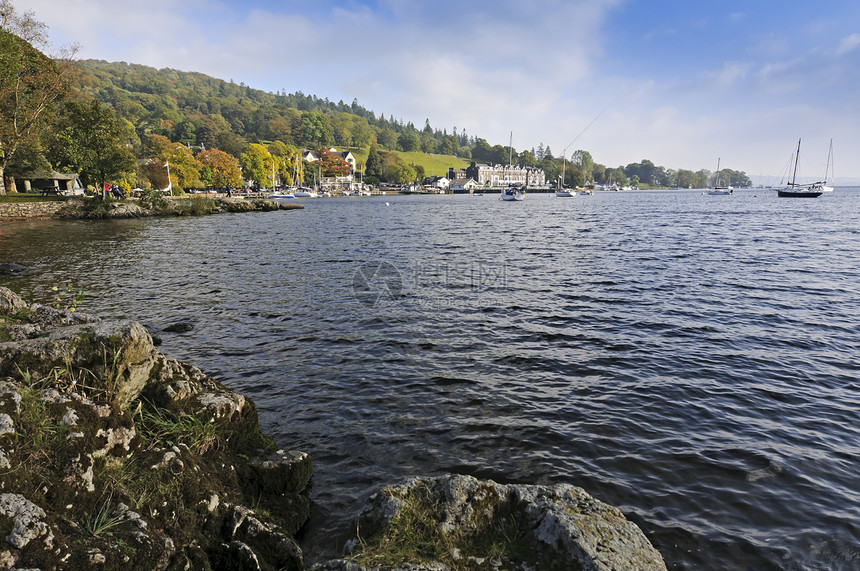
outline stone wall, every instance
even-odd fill
[[[44,202],[6,203],[0,203],[0,221],[11,220],[18,220],[34,218],[49,218],[55,216],[60,209],[67,204],[63,201],[48,201]]]

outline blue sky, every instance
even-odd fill
[[[195,71],[269,91],[303,92],[336,101],[357,99],[366,108],[422,126],[427,118],[434,128],[462,131],[485,138],[492,144],[507,144],[511,130],[517,150],[549,145],[555,155],[585,148],[599,162],[614,167],[646,159],[668,168],[714,169],[719,156],[722,167],[745,171],[756,182],[777,182],[799,137],[804,139],[799,174],[810,177],[823,176],[830,138],[834,139],[834,162],[837,181],[860,180],[860,3],[855,0],[715,2],[620,0],[449,1],[205,0],[126,2],[122,0],[13,0],[18,11],[33,10],[49,27],[53,44],[79,43],[81,57]],[[599,119],[576,140],[577,135],[599,115]]]

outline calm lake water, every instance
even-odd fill
[[[303,542],[309,559],[338,553],[349,531],[349,519],[375,488],[406,476],[458,472],[503,482],[575,484],[619,508],[643,529],[673,569],[828,570],[860,567],[860,189],[839,189],[816,200],[778,199],[773,192],[745,190],[730,196],[707,196],[698,191],[626,192],[564,198],[533,194],[520,203],[500,202],[496,196],[395,196],[307,201],[303,211],[124,221],[15,223],[0,226],[0,261],[30,265],[32,273],[0,280],[30,300],[48,300],[50,287],[70,281],[88,294],[82,308],[104,316],[136,318],[162,338],[164,353],[188,361],[257,402],[264,428],[284,447],[309,451],[315,462],[312,496],[316,507]],[[160,331],[179,320],[193,323],[194,330],[180,335]]]

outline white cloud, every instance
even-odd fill
[[[836,54],[841,56],[855,50],[860,44],[860,34],[854,33],[849,36],[842,39],[836,51]]]
[[[729,88],[734,86],[738,83],[746,78],[753,66],[748,62],[726,62],[721,69],[704,74],[714,86],[722,88]]]

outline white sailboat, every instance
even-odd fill
[[[289,189],[276,190],[275,173],[274,161],[272,164],[272,187],[273,191],[265,196],[270,199],[291,199],[296,198]]]
[[[801,139],[799,139],[794,162],[794,167],[791,182],[784,188],[778,189],[778,197],[793,197],[797,198],[802,197],[815,198],[826,192],[832,192],[834,187],[826,185],[827,175],[831,167],[832,155],[832,140],[831,140],[824,180],[805,185],[796,182],[796,176],[800,150]]]
[[[526,185],[518,186],[509,182],[508,187],[501,192],[500,199],[504,201],[523,201],[525,196]],[[509,172],[512,167],[512,131],[511,133],[509,147]]]
[[[730,195],[733,191],[733,187],[729,185],[725,186],[720,186],[720,160],[718,157],[718,162],[717,169],[715,175],[715,183],[713,188],[708,189],[707,194],[712,195]]]
[[[303,174],[302,161],[301,154],[297,154],[296,160],[295,177],[297,187],[293,192],[294,198],[315,198],[319,196],[313,188],[307,188],[302,186]]]
[[[570,189],[566,189],[564,185],[566,166],[566,155],[567,147],[563,151],[563,160],[564,158],[561,180],[559,187],[556,191],[555,194],[556,197],[571,197],[575,195],[577,191],[571,191]]]

